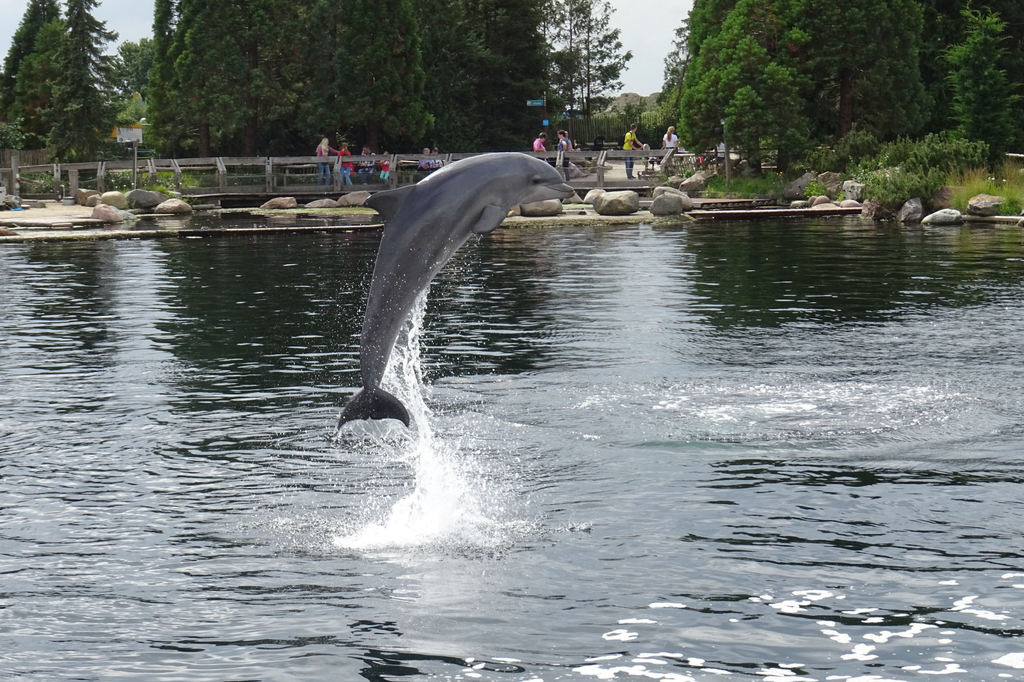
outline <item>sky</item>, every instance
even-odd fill
[[[621,79],[624,85],[623,92],[633,92],[646,95],[659,91],[663,83],[664,59],[671,49],[675,30],[687,16],[692,6],[692,0],[610,0],[615,11],[612,24],[622,30],[621,39],[625,49],[632,51],[633,57]],[[152,37],[153,0],[100,0],[93,15],[119,34],[118,41],[136,41],[143,37]],[[9,50],[11,39],[28,5],[27,0],[0,0],[0,64]],[[111,45],[110,52],[116,51],[116,45]]]

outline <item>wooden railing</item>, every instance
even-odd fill
[[[360,189],[375,191],[415,183],[433,171],[421,169],[420,162],[425,160],[443,166],[478,153],[452,153],[441,155],[403,154],[337,157],[296,156],[280,157],[221,157],[168,159],[146,158],[110,161],[19,165],[17,157],[13,158],[9,168],[0,168],[0,184],[6,184],[9,193],[32,198],[74,197],[79,188],[96,190],[129,189],[133,186],[160,186],[197,199],[248,196],[325,195]],[[568,180],[577,188],[620,186],[650,186],[655,180],[656,173],[648,170],[646,159],[656,159],[659,171],[687,171],[693,168],[693,154],[675,154],[672,150],[613,150],[531,153],[550,162],[562,170],[567,159],[585,175]],[[626,157],[634,158],[635,180],[626,180],[620,171]],[[329,184],[318,184],[318,164],[330,163]],[[352,163],[351,184],[341,184],[341,163]],[[387,181],[380,178],[381,160],[389,161],[390,172]]]

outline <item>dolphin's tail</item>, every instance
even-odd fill
[[[402,422],[407,428],[410,424],[410,416],[404,405],[397,397],[378,387],[368,387],[361,390],[354,396],[344,408],[339,418],[338,428],[350,421],[366,419],[396,419]]]

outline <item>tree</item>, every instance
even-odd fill
[[[554,89],[571,109],[588,116],[608,102],[608,98],[601,95],[614,92],[622,87],[619,77],[632,56],[630,51],[623,52],[619,28],[610,28],[613,10],[608,0],[556,0],[554,14],[566,19],[552,24],[552,60],[551,79]]]
[[[804,101],[800,96],[800,79],[796,69],[788,64],[780,48],[787,43],[787,28],[775,3],[770,0],[739,0],[724,20],[720,30],[707,39],[687,72],[682,101],[681,119],[684,123],[682,139],[686,145],[699,149],[713,146],[724,132],[731,147],[736,146],[745,153],[752,167],[759,170],[763,149],[775,149],[784,168],[786,156],[806,144],[807,121],[803,113]],[[725,121],[725,131],[721,129],[720,120]]]
[[[10,110],[17,115],[26,138],[25,143],[35,148],[44,147],[50,130],[49,111],[52,107],[53,87],[60,78],[60,55],[67,38],[64,22],[58,18],[44,25],[37,35],[35,48],[21,61],[16,80]]]
[[[961,11],[966,25],[965,41],[948,49],[946,59],[951,68],[948,78],[953,94],[952,113],[961,134],[968,139],[984,141],[989,145],[989,163],[994,164],[1003,156],[1014,133],[1012,111],[1019,98],[1012,93],[1006,72],[1000,65],[1006,53],[1003,43],[1006,24],[998,15],[988,10],[983,12],[969,7]]]
[[[549,55],[545,38],[541,29],[543,14],[540,0],[464,0],[468,27],[476,43],[484,48],[472,70],[477,74],[476,113],[485,126],[481,142],[482,150],[509,150],[525,148],[541,125],[540,115],[525,106],[526,100],[546,97]]]
[[[148,38],[142,38],[137,42],[125,41],[119,45],[117,54],[113,61],[114,86],[119,94],[123,97],[129,97],[136,93],[146,98],[150,76],[154,62],[154,41]]]
[[[345,14],[351,26],[368,25],[374,30],[354,30],[347,34],[344,49],[337,51],[345,84],[346,116],[351,123],[365,129],[365,145],[378,152],[383,135],[388,139],[420,139],[431,122],[431,117],[422,103],[426,81],[422,63],[421,40],[412,0],[350,0],[345,6]]]
[[[789,47],[793,63],[799,66],[809,88],[807,95],[811,105],[817,135],[841,138],[856,124],[882,138],[919,133],[922,127],[931,101],[921,82],[919,49],[921,42],[923,15],[919,0],[871,0],[842,4],[829,0],[792,0],[789,13],[796,39]]]
[[[36,50],[37,38],[45,25],[60,18],[60,11],[57,0],[30,0],[19,25],[14,34],[0,74],[0,118],[7,117],[16,118],[18,113],[9,111],[13,103],[17,77],[23,61]]]
[[[105,23],[94,18],[91,11],[97,4],[96,0],[67,0],[67,38],[60,51],[58,58],[60,77],[54,84],[52,102],[48,115],[52,125],[48,139],[58,158],[94,158],[97,150],[109,136],[113,121],[110,99],[111,59],[103,53],[105,45],[116,38],[116,33],[106,29]]]
[[[659,105],[663,110],[674,114],[679,111],[681,104],[682,92],[690,57],[688,46],[689,36],[689,23],[685,19],[681,26],[676,28],[672,51],[664,58],[664,83],[658,98]]]

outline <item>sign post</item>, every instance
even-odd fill
[[[117,127],[117,138],[118,142],[127,143],[131,143],[133,147],[133,156],[132,181],[133,189],[137,189],[137,178],[138,146],[142,139],[142,123],[127,127]]]

